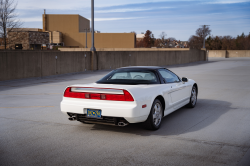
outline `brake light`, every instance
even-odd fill
[[[125,98],[125,101],[134,101],[133,97],[132,96],[128,91],[124,90],[123,90]]]
[[[84,99],[88,99],[103,100],[120,101],[134,101],[133,97],[132,96],[127,90],[123,90],[123,94],[113,94],[97,93],[93,93],[79,92],[75,92],[71,91],[71,87],[69,87],[65,90],[64,95],[64,97],[75,98]]]

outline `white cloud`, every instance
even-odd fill
[[[24,22],[42,22],[42,15],[41,17],[37,17],[23,18],[21,16],[20,20]]]
[[[142,11],[146,11],[151,10],[158,9],[160,8],[125,8],[121,9],[117,9],[105,10],[98,10],[94,12],[99,13],[107,13],[122,12],[133,12]],[[163,8],[167,8],[165,9],[170,8],[175,8],[173,7],[160,7],[161,9]]]
[[[135,19],[144,18],[142,17],[130,17],[126,18],[95,18],[95,21],[110,21],[123,20]],[[89,20],[91,20],[90,18]]]
[[[73,3],[71,0],[70,4],[68,0],[52,0],[54,1],[46,0],[41,1],[43,2],[38,1],[34,2],[34,0],[22,0],[18,2],[17,10],[18,9],[29,9],[33,10],[40,9],[52,9],[63,10],[68,9],[68,10],[84,8],[85,7],[89,7],[88,1],[89,1],[90,4],[90,0],[73,0]]]
[[[208,14],[206,15],[212,15],[223,14],[221,13],[210,13]]]
[[[91,0],[74,0],[70,1],[66,0],[52,0],[54,1],[48,0],[43,0],[42,2],[35,0],[19,0],[17,8],[20,9],[32,9],[36,10],[37,9],[46,9],[67,10],[76,10],[84,8],[88,8],[90,9],[91,4]],[[207,2],[203,0],[135,0],[95,0],[95,7],[106,7],[123,5],[136,4],[145,3],[166,2],[176,2],[187,1],[185,2],[192,1],[197,1],[208,4],[229,4],[246,2],[250,2],[250,0],[215,0],[207,1]]]
[[[121,12],[127,12],[142,11],[149,10],[151,9],[147,9],[143,8],[145,9],[139,8],[133,8],[129,9],[126,8],[122,9],[118,9],[104,10],[98,10],[94,12],[99,13],[106,13]]]
[[[204,3],[211,4],[228,4],[241,3],[250,2],[250,0],[217,0],[213,1],[207,2]]]
[[[70,1],[66,0],[52,0],[54,1],[48,0],[43,0],[42,2],[33,0],[22,0],[18,2],[18,4],[17,8],[20,9],[48,9],[67,10],[76,10],[84,8],[90,8],[91,4],[91,0],[74,0]],[[175,1],[173,2],[180,1],[196,1],[194,0],[135,0],[95,0],[95,7],[106,7],[124,5],[134,4],[147,3],[164,2],[171,1]]]
[[[136,19],[145,18],[143,17],[129,17],[125,18],[95,18],[95,21],[110,21],[123,20]],[[21,21],[26,22],[42,22],[42,17],[31,17],[27,18],[20,18]],[[90,20],[91,20],[91,18],[87,18]]]

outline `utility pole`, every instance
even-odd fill
[[[90,50],[91,51],[96,51],[94,44],[94,0],[91,0],[91,20],[92,28],[91,26],[92,30],[92,46]]]

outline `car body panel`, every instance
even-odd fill
[[[102,116],[115,117],[122,117],[130,123],[136,123],[146,121],[151,109],[152,105],[154,101],[158,96],[162,96],[165,101],[165,105],[164,116],[168,115],[177,109],[187,104],[188,104],[191,93],[191,88],[196,82],[190,79],[188,82],[184,82],[163,84],[151,84],[131,85],[109,84],[99,84],[95,83],[87,84],[79,84],[70,86],[68,87],[83,88],[92,88],[97,89],[101,91],[102,88],[110,89],[127,90],[131,94],[134,99],[134,102],[124,101],[109,101],[105,100],[83,99],[71,98],[63,97],[61,104],[61,111],[66,114],[69,112],[79,114],[86,114],[86,109],[98,109],[102,110]],[[141,107],[146,104],[146,109]]]

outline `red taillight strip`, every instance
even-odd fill
[[[75,98],[84,99],[88,99],[103,100],[120,101],[134,101],[134,100],[131,94],[126,90],[118,90],[123,91],[123,94],[114,94],[98,93],[79,92],[73,92],[71,87],[69,87],[65,90],[64,95],[64,97]]]

